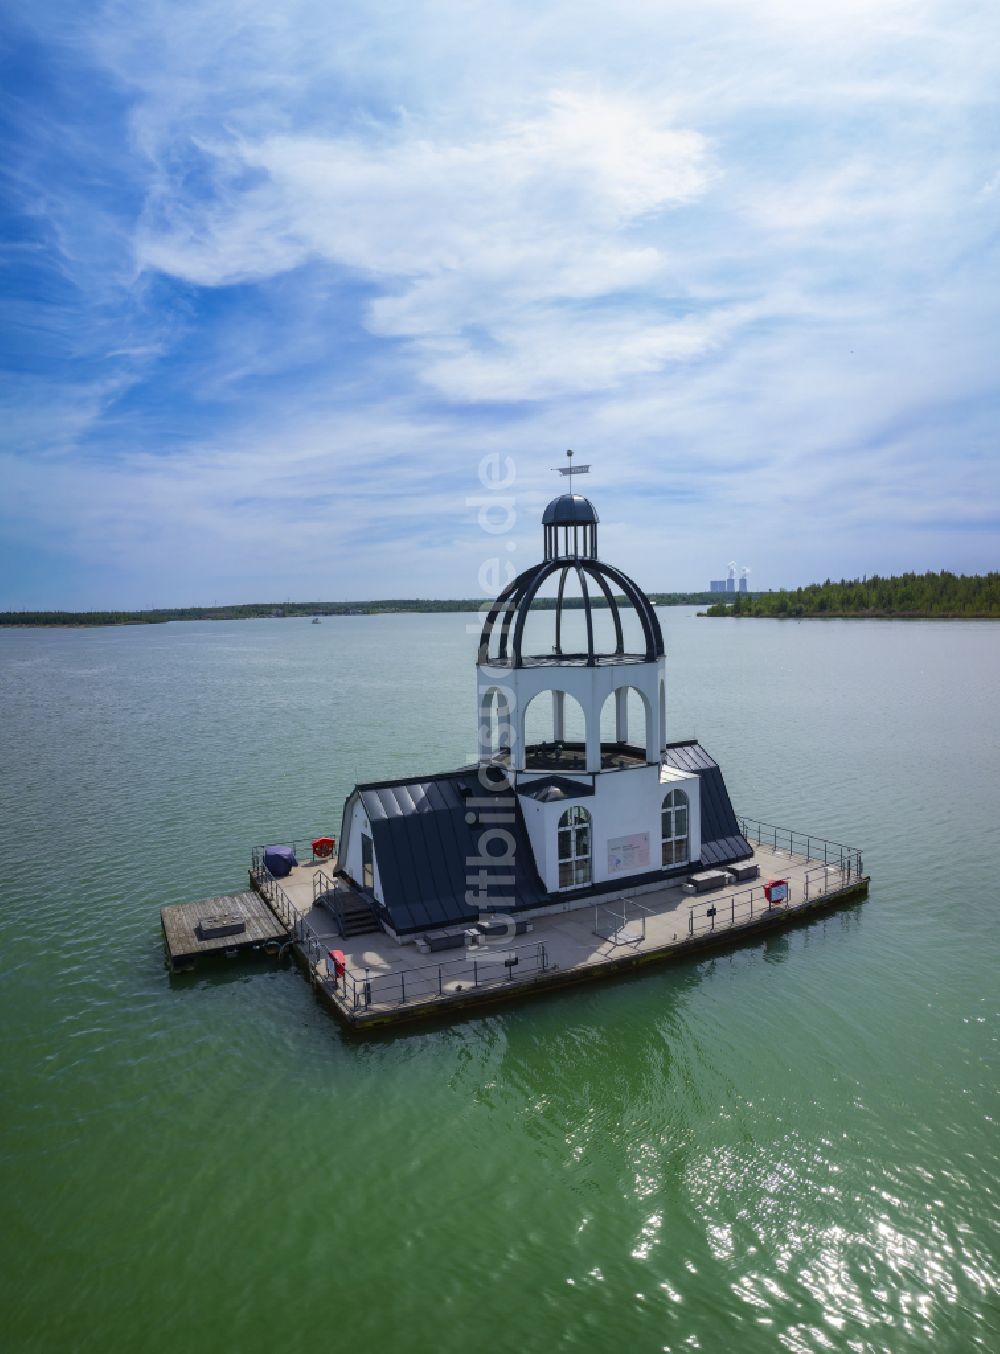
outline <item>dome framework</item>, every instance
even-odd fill
[[[486,617],[480,639],[478,662],[482,665],[514,668],[555,664],[580,663],[590,666],[607,663],[654,662],[665,654],[661,628],[653,606],[641,588],[622,571],[595,558],[569,558],[561,556],[543,561],[519,574],[497,598]],[[555,644],[552,653],[541,655],[524,654],[524,628],[533,603],[544,583],[557,573],[559,577],[555,611]],[[565,591],[570,572],[576,573],[582,595],[588,648],[580,652],[564,652],[561,644],[563,615],[567,609]],[[615,635],[615,648],[609,653],[598,653],[594,640],[593,599],[588,579],[599,589],[610,613]],[[644,645],[642,652],[626,652],[619,601],[611,587],[620,591],[634,610],[641,626]],[[496,652],[490,653],[495,631],[497,635]]]

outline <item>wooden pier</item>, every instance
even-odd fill
[[[282,945],[290,939],[289,930],[273,911],[267,901],[256,892],[242,891],[191,903],[162,907],[160,913],[166,952],[166,963],[173,973],[192,969],[197,959],[209,956],[234,956],[243,952],[258,950],[277,956]]]

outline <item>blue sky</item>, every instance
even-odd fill
[[[2,215],[4,420],[0,457],[0,607],[123,607],[272,599],[479,595],[479,568],[498,546],[476,523],[479,461],[497,452],[514,462],[517,525],[502,550],[519,567],[541,553],[540,508],[560,486],[551,469],[571,446],[594,467],[586,487],[601,512],[601,550],[651,589],[703,587],[735,558],[761,587],[912,568],[985,571],[1000,560],[998,213],[1000,209],[1000,12],[994,4],[908,0],[731,0],[550,4],[429,0],[358,5],[220,0],[60,5],[6,6],[1,57],[6,148]]]

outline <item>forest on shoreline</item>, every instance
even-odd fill
[[[490,599],[400,599],[345,602],[298,602],[243,604],[219,606],[138,610],[62,611],[0,611],[0,627],[94,627],[120,625],[159,624],[176,621],[230,620],[319,616],[323,617],[409,613],[480,612],[489,606]],[[649,594],[656,605],[704,605],[714,596],[707,592],[661,592]],[[541,610],[554,609],[556,598],[538,598],[534,604]],[[582,608],[582,598],[565,598],[566,609]],[[590,598],[592,606],[599,608],[608,605],[602,596]],[[619,601],[627,606],[623,597]]]
[[[875,575],[852,580],[830,581],[798,588],[745,595],[736,594],[711,606],[702,614],[711,617],[818,618],[1000,619],[1000,572],[991,572],[981,575],[958,575],[948,572],[909,573],[886,577]]]
[[[707,605],[701,615],[710,617],[821,618],[935,618],[1000,619],[1000,572],[975,575],[927,572],[885,577],[876,575],[774,591],[724,594],[705,592],[651,592],[650,597],[657,606]],[[380,599],[367,601],[258,603],[216,606],[135,610],[53,611],[29,610],[0,612],[0,627],[86,627],[161,624],[173,621],[188,621],[351,616],[410,613],[485,612],[490,599]],[[540,597],[532,604],[542,610],[555,608],[555,597]],[[564,599],[568,609],[582,608],[582,597]],[[607,606],[604,596],[590,598],[595,608]]]

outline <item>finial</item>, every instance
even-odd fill
[[[560,475],[569,477],[570,484],[568,488],[572,494],[572,475],[575,473],[579,474],[588,473],[590,469],[590,464],[573,466],[573,460],[574,452],[571,450],[567,450],[566,455],[568,459],[568,463],[566,467],[559,467],[558,470]]]

